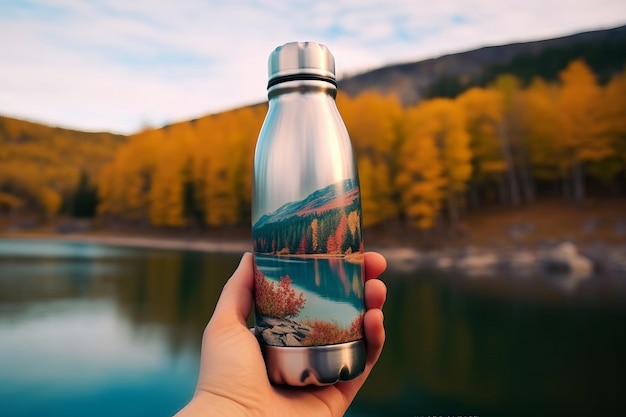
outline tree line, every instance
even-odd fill
[[[91,133],[53,127],[0,116],[0,213],[18,216],[24,213],[37,213],[43,219],[53,218],[61,213],[77,216],[94,216],[97,204],[97,179],[103,166],[111,162],[120,148],[128,141],[127,137],[108,133]]]
[[[295,216],[279,223],[273,223],[253,228],[253,246],[255,251],[263,253],[300,254],[343,254],[357,252],[361,249],[361,220],[357,209],[358,199],[352,206],[332,209],[320,214],[311,214],[300,216]]]
[[[337,103],[353,142],[359,170],[364,226],[371,226],[399,218],[419,229],[428,229],[443,221],[454,225],[466,212],[497,204],[513,207],[528,204],[545,195],[557,195],[569,201],[580,203],[591,193],[624,196],[626,180],[626,70],[615,75],[602,85],[583,60],[575,60],[559,73],[558,81],[548,82],[538,77],[527,84],[510,75],[502,75],[486,87],[474,87],[453,98],[434,98],[403,108],[394,97],[367,92],[353,98],[339,93]],[[44,185],[61,197],[55,204],[32,206],[52,217],[79,191],[79,183],[97,190],[97,215],[104,220],[168,227],[214,227],[249,223],[252,161],[256,139],[267,110],[267,104],[260,104],[156,129],[147,129],[108,149],[114,150],[108,163],[90,170],[89,164],[75,171],[70,187],[52,179]],[[11,205],[10,198],[23,198],[29,182],[17,173],[9,178],[2,169],[6,162],[0,159],[0,211]],[[49,148],[38,144],[32,161],[46,161]],[[90,181],[80,180],[82,171]]]

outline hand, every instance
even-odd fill
[[[386,260],[379,253],[365,253],[365,302],[367,310],[364,319],[364,330],[367,344],[367,361],[364,373],[353,380],[323,387],[315,386],[298,387],[276,386],[269,382],[260,348],[257,339],[245,324],[253,303],[253,258],[251,253],[244,254],[238,268],[224,287],[212,317],[205,330],[202,345],[200,372],[195,394],[189,404],[178,413],[176,417],[207,416],[342,416],[365,381],[381,353],[385,337],[382,308],[386,298],[386,285],[376,278],[386,269]]]

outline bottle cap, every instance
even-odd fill
[[[291,42],[278,47],[270,54],[268,65],[269,75],[268,88],[281,82],[299,80],[317,80],[326,81],[336,86],[335,75],[335,63],[334,58],[329,49],[324,45],[314,42]]]

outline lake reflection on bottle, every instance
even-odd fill
[[[334,322],[341,326],[345,327],[362,314],[363,308],[363,286],[351,284],[346,276],[358,276],[362,267],[362,263],[338,258],[308,258],[304,257],[280,259],[269,256],[257,256],[257,267],[263,274],[266,279],[277,285],[280,281],[280,274],[286,274],[290,276],[292,286],[296,294],[302,293],[306,301],[297,315],[291,318],[299,322],[315,320]],[[341,279],[341,285],[337,285],[337,278]]]
[[[264,343],[275,346],[306,346],[344,343],[362,338],[362,317],[364,310],[362,277],[363,259],[361,240],[360,199],[358,187],[353,179],[348,179],[315,191],[302,200],[285,204],[274,212],[262,215],[253,227],[253,241],[256,257],[256,327]]]

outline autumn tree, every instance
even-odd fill
[[[255,291],[255,307],[258,313],[266,316],[282,318],[288,318],[297,316],[306,303],[303,292],[297,292],[293,287],[291,278],[287,275],[280,277],[278,284],[266,278],[262,271],[255,267],[254,269]]]
[[[501,93],[492,89],[471,88],[456,99],[463,108],[466,115],[466,125],[467,131],[470,136],[470,144],[472,155],[472,174],[470,186],[470,200],[474,206],[478,206],[480,202],[479,190],[496,187],[503,184],[508,165],[505,161],[501,138],[501,125],[503,121],[503,97]]]
[[[99,180],[99,202],[98,213],[103,216],[117,217],[141,223],[149,222],[150,204],[150,191],[152,187],[154,171],[156,167],[158,152],[164,140],[164,133],[162,129],[155,129],[142,132],[132,136],[127,145],[121,148],[112,162],[103,168]]]
[[[502,98],[502,116],[501,121],[498,125],[498,136],[504,161],[506,165],[505,178],[505,186],[502,187],[506,194],[508,204],[512,206],[518,206],[525,202],[533,202],[535,197],[534,189],[531,178],[530,165],[530,157],[527,150],[528,147],[521,117],[522,98],[519,80],[514,75],[505,74],[500,76],[490,85],[490,89],[499,93]],[[501,193],[503,197],[506,195]]]
[[[124,136],[105,133],[89,133],[50,127],[39,124],[0,116],[0,192],[3,196],[4,205],[9,206],[13,215],[22,210],[37,213],[44,219],[52,219],[61,212],[73,215],[76,194],[80,184],[89,185],[90,189],[96,186],[95,181],[101,170],[103,165],[112,160],[117,150],[126,140]]]
[[[198,156],[195,166],[195,178],[201,191],[201,199],[205,214],[205,221],[207,225],[212,226],[235,224],[241,221],[243,217],[249,215],[251,188],[251,172],[254,147],[265,113],[265,107],[257,107],[248,109],[241,109],[201,119],[196,122],[198,133]]]
[[[351,138],[355,151],[358,163],[362,202],[363,220],[366,226],[375,225],[397,216],[398,210],[393,182],[397,169],[397,151],[399,136],[399,128],[402,118],[402,109],[396,97],[385,96],[372,92],[365,92],[352,99],[342,94],[338,95],[338,106]]]
[[[609,142],[611,149],[610,155],[606,158],[596,161],[590,161],[588,165],[589,173],[605,184],[613,184],[613,188],[619,189],[619,183],[626,183],[626,69],[624,71],[612,77],[601,93],[601,105],[598,109],[600,124],[599,133],[603,139]]]
[[[571,63],[559,74],[561,85],[557,100],[559,129],[557,138],[562,151],[561,157],[571,174],[573,199],[577,202],[582,202],[585,196],[584,168],[586,163],[603,160],[613,154],[610,141],[602,132],[603,128],[600,124],[599,112],[601,91],[592,72],[583,61],[578,60]]]
[[[153,225],[176,226],[201,223],[211,226],[220,226],[239,223],[249,214],[253,147],[265,113],[265,106],[255,106],[202,118],[194,121],[179,123],[162,128],[144,131],[132,136],[127,146],[120,150],[113,162],[104,169],[100,177],[100,214],[116,216],[134,221],[149,220]]]
[[[427,114],[418,107],[408,111],[407,120],[408,133],[400,149],[399,158],[399,171],[396,182],[400,192],[403,211],[412,224],[421,229],[427,229],[432,228],[441,208],[446,182],[444,175],[444,169],[441,158],[441,152],[435,141]]]
[[[195,133],[188,123],[171,126],[167,138],[161,143],[152,176],[152,185],[149,192],[150,206],[150,220],[153,225],[164,226],[182,226],[187,224],[187,215],[189,209],[185,207],[185,203],[195,204],[194,200],[185,202],[185,185],[191,181],[191,160],[195,147]]]
[[[521,115],[528,147],[532,175],[535,180],[545,183],[554,183],[562,179],[567,168],[560,155],[562,151],[557,141],[558,129],[558,110],[556,104],[558,88],[547,83],[542,78],[535,78],[527,88],[523,91],[522,98],[523,105]]]

